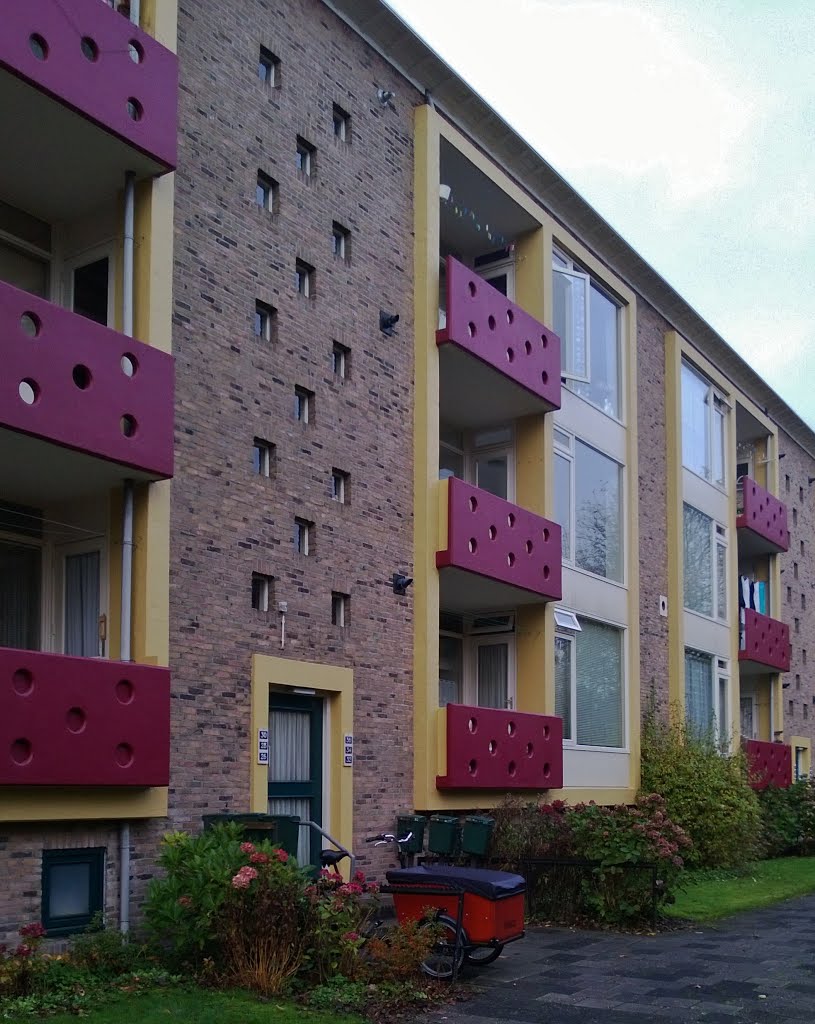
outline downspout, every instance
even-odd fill
[[[140,0],[130,0],[130,20],[135,26],[140,26]]]
[[[122,557],[121,587],[120,660],[124,662],[131,661],[133,525],[134,499],[133,480],[124,480],[123,491]],[[133,337],[134,218],[135,204],[135,173],[128,171],[125,177],[124,239],[122,288],[122,329],[126,337]],[[119,928],[123,934],[129,932],[130,910],[131,837],[129,822],[123,821],[120,826],[120,873]],[[131,9],[138,17],[138,2]]]

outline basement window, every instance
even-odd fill
[[[84,930],[95,916],[104,910],[104,871],[106,851],[104,847],[92,848],[42,851],[42,922],[49,937],[69,935]]]

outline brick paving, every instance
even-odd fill
[[[481,969],[468,968],[465,975],[473,984],[474,996],[466,1002],[443,1008],[428,1019],[435,1024],[538,1024],[640,1024],[656,1020],[687,1024],[779,1024],[815,1020],[815,896],[807,896],[764,910],[745,913],[714,925],[655,935],[627,935],[559,929],[535,929],[507,949],[495,964]]]

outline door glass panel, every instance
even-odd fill
[[[475,464],[476,486],[506,500],[508,496],[508,460],[506,454],[476,455]]]
[[[322,817],[322,726],[323,704],[319,699],[286,696],[272,699],[269,717],[269,776],[268,803],[269,813],[298,816],[303,823],[310,820],[319,825],[323,824]],[[317,832],[306,827],[299,829],[297,855],[298,863],[318,865],[322,840]]]
[[[303,821],[311,820],[311,800],[299,798],[270,798],[268,808],[269,814],[290,815],[297,816]],[[310,828],[299,828],[297,859],[299,865],[307,865],[310,860]]]
[[[108,305],[109,259],[106,257],[77,268],[73,271],[73,311],[104,325],[108,325]]]
[[[284,710],[270,712],[270,748],[269,781],[273,783],[282,782],[308,782],[310,778],[310,713]]]
[[[65,557],[65,628],[64,649],[66,654],[85,657],[99,657],[100,571],[100,552],[94,551]]]
[[[463,644],[461,639],[453,637],[440,636],[439,693],[439,706],[445,706],[449,703],[462,703],[463,654]]]
[[[480,644],[477,648],[477,702],[479,706],[503,709],[507,707],[509,698],[508,681],[509,648],[507,643]]]
[[[40,646],[40,623],[41,553],[38,547],[0,542],[0,646],[22,649],[38,650]]]

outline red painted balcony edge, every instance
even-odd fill
[[[560,340],[558,336],[474,272],[449,255],[446,261],[446,326],[437,332],[437,345],[453,344],[510,379],[541,400],[549,411],[561,407],[561,369]]]
[[[560,600],[562,593],[562,533],[560,525],[454,477],[447,480],[447,547],[436,554],[436,568],[454,567],[534,593],[547,600]]]
[[[786,744],[742,738],[742,746],[750,766],[750,786],[757,791],[773,786],[780,788],[788,788],[792,783],[792,751],[790,746]]]
[[[739,650],[739,660],[753,662],[781,672],[786,672],[790,670],[791,650],[788,624],[750,609],[741,609],[744,648]]]
[[[448,704],[446,708],[447,774],[436,778],[436,789],[542,790],[563,788],[562,720],[558,717],[499,709]]]
[[[0,66],[4,68],[153,159],[170,171],[177,166],[178,56],[100,0],[53,0],[23,0],[4,4],[3,29],[0,33]],[[45,59],[37,59],[29,42],[33,36],[45,42]],[[93,61],[83,54],[82,39],[89,40],[96,55]],[[128,104],[135,100],[139,114],[136,120],[128,113]],[[138,63],[131,58],[131,44],[142,57]]]
[[[170,669],[161,667],[4,648],[0,648],[0,785],[153,787],[169,785],[170,725]]]
[[[0,425],[167,479],[173,475],[174,365],[173,356],[0,281]],[[21,399],[18,389],[21,381],[33,382],[38,397],[30,406]],[[127,377],[120,362],[127,353],[135,362],[135,374]],[[88,374],[87,386],[83,388],[76,383],[77,367]],[[127,437],[123,430],[123,416],[132,418],[133,432]],[[38,332],[32,338],[22,324],[25,316]]]
[[[747,476],[740,478],[739,484],[742,495],[742,513],[738,515],[736,521],[737,529],[749,530],[765,540],[775,545],[780,553],[789,551],[790,533],[788,526],[788,516],[786,504]]]

